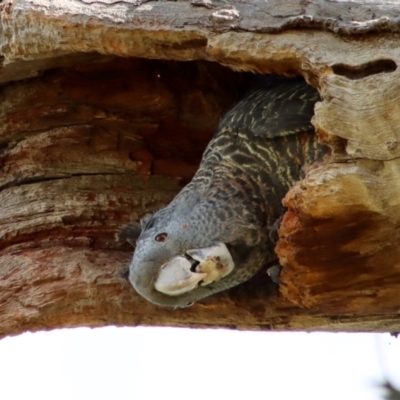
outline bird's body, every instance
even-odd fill
[[[285,80],[273,86],[264,86],[251,93],[223,117],[214,136],[205,151],[199,168],[192,180],[175,198],[168,206],[143,221],[141,232],[130,268],[130,280],[137,291],[150,301],[163,306],[181,307],[217,292],[230,288],[248,279],[268,262],[276,258],[269,234],[274,223],[283,213],[282,200],[286,193],[301,177],[304,165],[319,161],[328,151],[326,147],[319,144],[310,121],[312,116],[315,102],[319,100],[318,92],[302,80]],[[217,243],[225,244],[234,262],[233,270],[210,283],[204,284],[201,267],[188,254],[193,249],[210,249]],[[171,272],[167,279],[173,279],[174,264],[170,263],[176,256],[185,257],[190,261],[182,259],[178,275],[190,275],[192,285],[178,295],[156,290],[154,286],[163,287],[159,277],[161,269],[167,265]],[[199,282],[192,281],[198,276]],[[184,280],[179,283],[184,286]]]

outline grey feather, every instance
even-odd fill
[[[290,87],[287,87],[286,82],[271,86],[263,86],[255,90],[246,97],[246,102],[241,102],[226,114],[219,124],[218,130],[228,129],[234,131],[246,131],[250,132],[256,136],[263,136],[270,138],[285,136],[301,132],[312,132],[314,129],[311,123],[311,119],[313,115],[315,103],[320,99],[318,91],[311,86],[305,85],[303,80],[295,80],[290,82]],[[286,85],[286,90],[282,92],[282,85]],[[267,90],[268,96],[265,95]]]

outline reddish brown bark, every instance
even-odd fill
[[[228,6],[220,1],[75,3],[58,0],[17,0],[1,5],[2,30],[0,79],[2,86],[0,110],[0,287],[0,336],[34,330],[66,326],[133,325],[137,324],[230,327],[257,329],[376,331],[400,330],[399,259],[400,196],[399,163],[400,92],[397,5],[392,2],[328,2],[234,1]],[[253,83],[251,76],[222,67],[219,63],[241,71],[302,75],[320,91],[323,99],[316,107],[314,120],[320,139],[332,146],[332,156],[323,164],[309,169],[307,177],[288,193],[284,201],[289,210],[283,219],[277,251],[284,268],[279,292],[269,281],[263,270],[252,281],[183,310],[163,310],[138,297],[124,276],[132,254],[131,246],[114,242],[114,234],[120,226],[168,203],[195,171],[219,118]]]

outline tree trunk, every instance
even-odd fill
[[[1,52],[0,157],[1,162],[0,195],[0,336],[58,327],[116,325],[156,325],[226,327],[249,329],[356,331],[400,331],[400,132],[400,70],[400,6],[390,1],[267,1],[259,0],[222,2],[217,0],[165,1],[106,1],[16,0],[1,4]],[[325,163],[309,167],[306,178],[290,190],[283,201],[288,210],[283,219],[276,251],[283,266],[282,283],[277,290],[263,271],[248,283],[209,298],[187,309],[171,310],[154,306],[137,295],[125,277],[133,250],[130,245],[114,242],[114,234],[121,226],[167,204],[193,174],[220,118],[254,82],[254,75],[247,73],[301,75],[321,92],[322,100],[316,106],[313,122],[321,141],[330,145],[333,152]]]

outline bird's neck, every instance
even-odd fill
[[[198,240],[210,241],[215,240],[233,244],[241,243],[252,247],[268,240],[268,217],[265,200],[263,201],[257,176],[253,174],[245,173],[239,169],[223,163],[216,165],[202,165],[192,180],[182,191],[174,201],[177,205],[183,203],[190,205],[186,213],[189,217],[187,224],[191,226],[196,225],[197,231],[201,232],[202,238]]]

